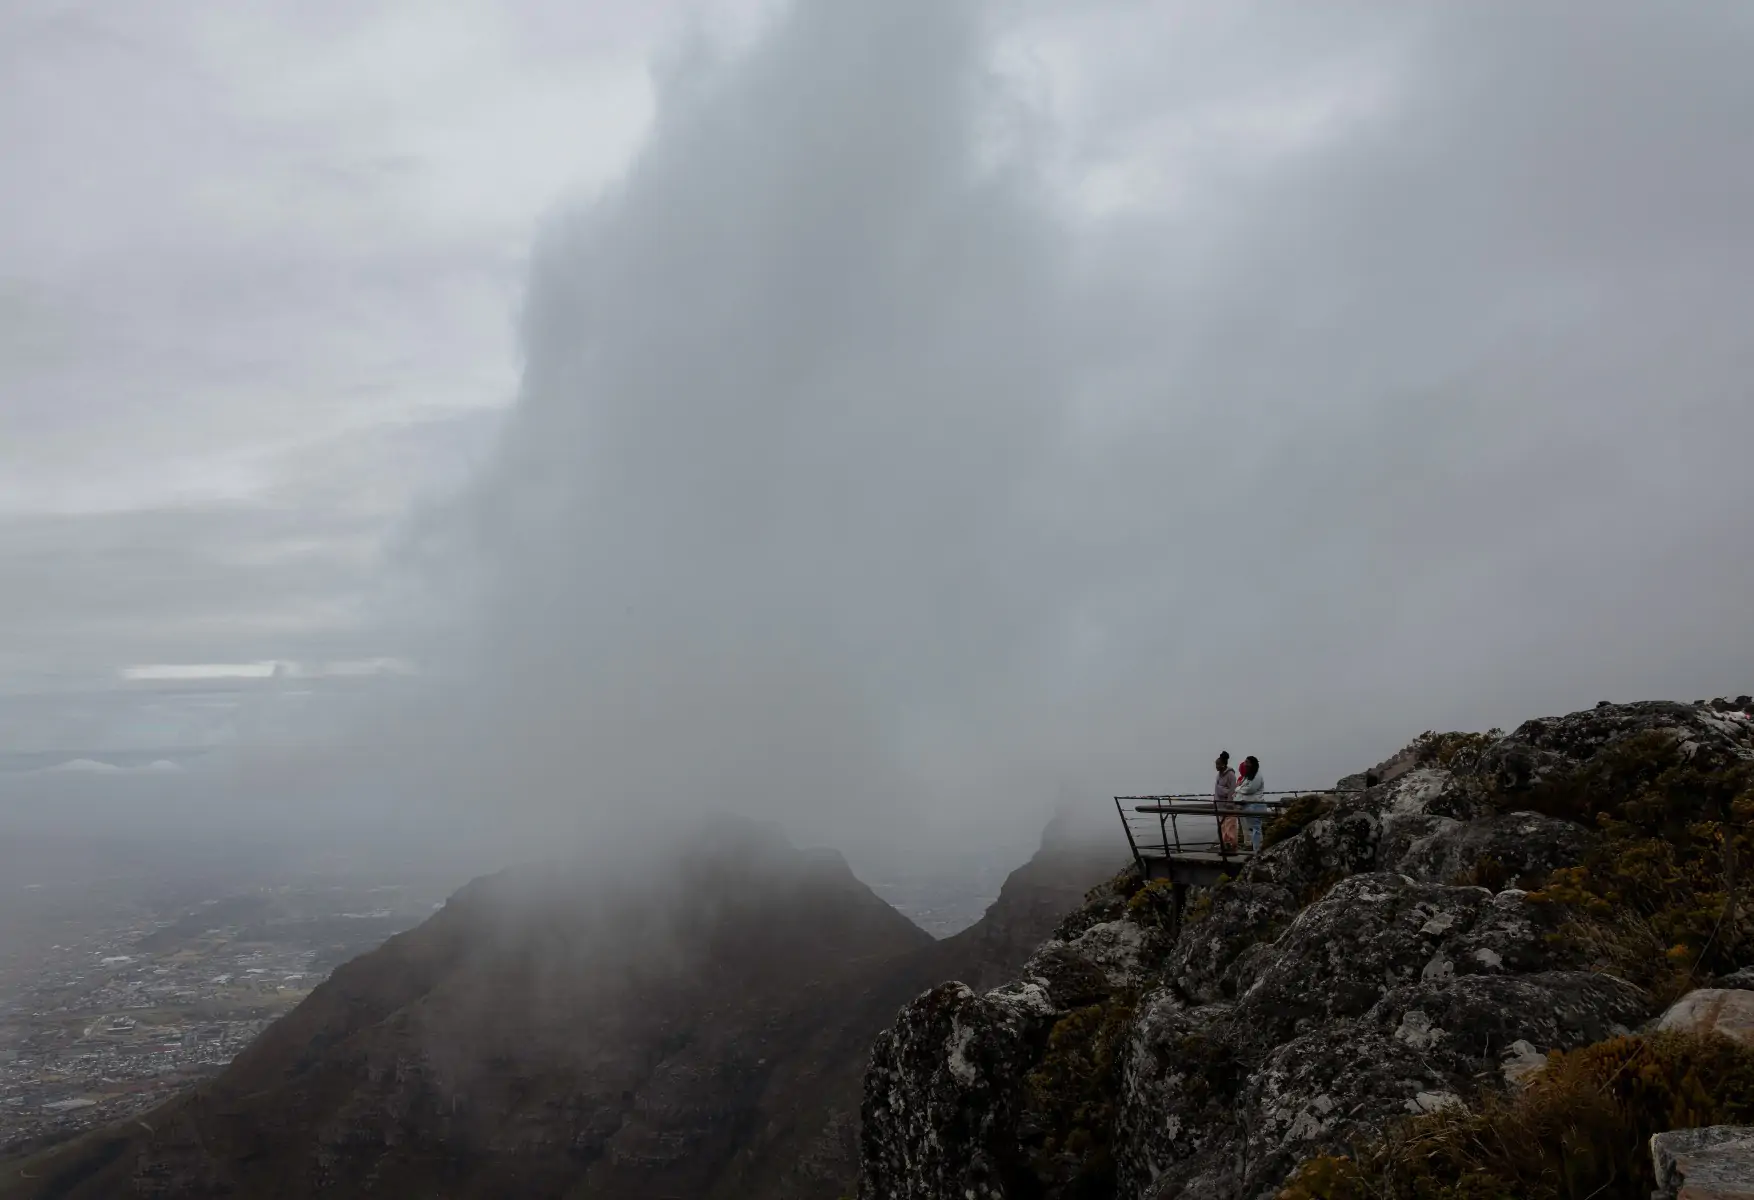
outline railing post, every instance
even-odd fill
[[[1142,880],[1146,878],[1147,873],[1145,864],[1132,831],[1131,826],[1121,802],[1121,798],[1117,796],[1115,800],[1117,813],[1120,817],[1138,870]]]

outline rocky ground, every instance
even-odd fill
[[[1625,863],[1593,854],[1604,838],[1663,859],[1661,802],[1738,783],[1754,749],[1747,698],[1733,703],[1611,705],[1525,725],[1506,737],[1432,737],[1302,806],[1260,858],[1177,913],[1167,884],[1144,886],[1130,873],[1091,893],[1011,981],[989,991],[948,982],[913,1000],[874,1046],[863,1104],[861,1197],[870,1200],[1270,1197],[1313,1156],[1340,1154],[1417,1115],[1460,1111],[1515,1088],[1559,1052],[1637,1031],[1658,1016],[1687,972],[1625,969],[1578,929],[1622,929],[1602,896],[1579,891]],[[1725,966],[1722,895],[1708,894],[1719,924],[1702,947],[1682,932],[1664,961]],[[1629,796],[1609,821],[1591,820],[1595,786]],[[1692,834],[1734,838],[1734,827],[1693,822]],[[1642,819],[1660,833],[1641,843],[1621,829]],[[1630,785],[1620,775],[1640,769],[1635,752],[1662,758]],[[1700,915],[1654,908],[1647,925]],[[1671,872],[1701,871],[1688,855]]]

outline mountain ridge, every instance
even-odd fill
[[[1117,866],[1117,851],[1050,837],[972,929],[937,942],[858,880],[838,852],[795,849],[772,829],[733,820],[647,877],[622,870],[608,891],[582,883],[564,863],[501,872],[468,883],[426,922],[343,966],[215,1078],[131,1125],[94,1134],[26,1164],[30,1176],[0,1183],[0,1195],[78,1200],[109,1196],[294,1198],[361,1193],[486,1196],[772,1197],[776,1200],[832,1200],[854,1186],[859,1089],[871,1039],[907,1001],[947,973],[993,980],[1016,967],[1073,898]]]

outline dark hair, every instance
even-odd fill
[[[1245,770],[1246,778],[1253,779],[1258,773],[1260,764],[1256,756],[1250,755],[1243,760],[1243,765]]]
[[[1218,756],[1215,762],[1216,769],[1221,772],[1228,768],[1229,754],[1227,750],[1221,752]]]

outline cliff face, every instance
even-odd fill
[[[426,923],[343,967],[212,1082],[130,1126],[105,1132],[30,1163],[0,1194],[49,1197],[297,1197],[341,1195],[480,1197],[719,1197],[832,1200],[855,1187],[859,1087],[872,1038],[907,1000],[944,975],[1010,973],[1049,930],[1067,900],[1116,868],[1112,850],[1095,864],[1074,848],[1052,846],[1013,879],[981,925],[948,942],[935,942],[856,881],[839,856],[800,853],[761,829],[732,825],[652,878],[606,890],[559,868],[513,871],[470,884]]]
[[[1749,718],[1733,706],[1658,704],[1610,706],[1525,725],[1506,738],[1427,737],[1371,775],[1389,782],[1304,802],[1270,834],[1278,840],[1234,881],[1197,896],[1179,920],[1163,884],[1144,887],[1129,873],[1092,892],[1010,982],[989,991],[950,982],[917,997],[876,1041],[865,1086],[861,1151],[863,1200],[1271,1196],[1303,1159],[1343,1150],[1401,1117],[1451,1108],[1510,1087],[1549,1053],[1628,1033],[1662,1009],[1664,981],[1641,975],[1579,932],[1574,916],[1609,894],[1627,897],[1683,837],[1700,835],[1702,815],[1727,819],[1731,803],[1712,790],[1743,788],[1754,747]],[[1680,940],[1664,958],[1734,968],[1754,950],[1688,940],[1697,914],[1655,903],[1641,910],[1650,929],[1671,921]],[[1669,886],[1696,867],[1678,853],[1654,882]]]

